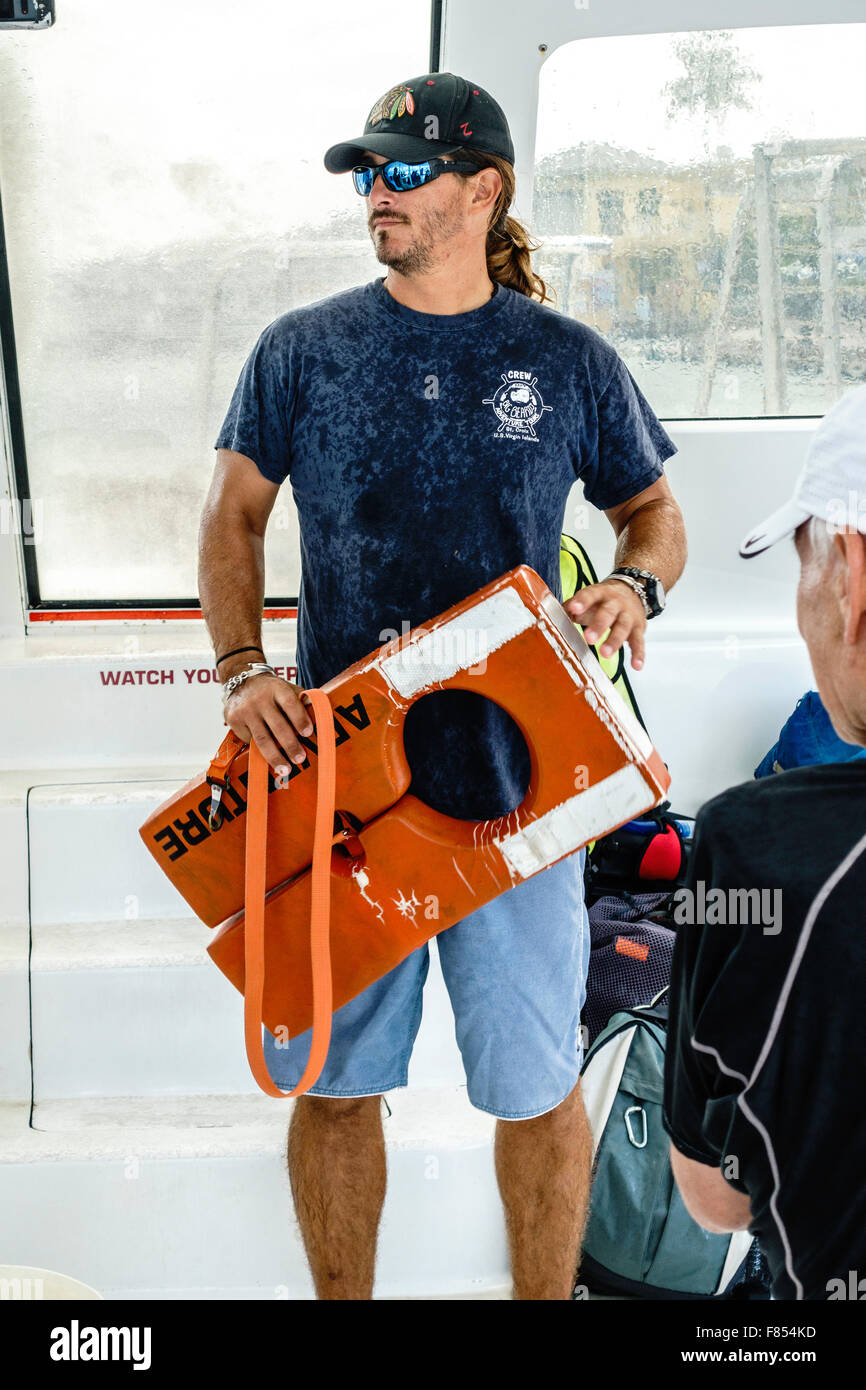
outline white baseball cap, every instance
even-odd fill
[[[805,521],[814,516],[835,524],[841,529],[856,529],[866,534],[866,383],[849,390],[823,418],[812,439],[791,499],[752,530],[740,545],[739,554],[746,558],[761,553],[782,539],[791,535]]]

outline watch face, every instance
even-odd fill
[[[664,610],[666,603],[666,594],[661,580],[649,572],[629,566],[625,566],[611,572],[615,578],[617,574],[630,576],[641,588],[648,603],[651,617],[656,615]]]
[[[647,595],[651,608],[652,615],[656,616],[665,609],[666,597],[663,585],[658,577],[647,574],[645,585]]]

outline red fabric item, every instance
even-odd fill
[[[680,838],[673,826],[667,826],[665,830],[657,833],[651,838],[639,866],[639,878],[643,880],[658,880],[673,881],[679,874],[682,863],[682,846]]]

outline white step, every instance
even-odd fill
[[[64,1097],[243,1093],[257,1090],[246,1060],[243,1041],[243,1000],[204,952],[211,931],[192,917],[185,919],[35,925],[31,964],[34,1087],[37,1101]],[[424,991],[422,1023],[411,1060],[410,1079],[414,1086],[462,1085],[464,1074],[454,1035],[453,1017],[434,945]],[[17,1036],[26,1025],[26,974],[21,974]]]
[[[28,860],[26,788],[10,785],[11,780],[5,773],[0,776],[0,885],[0,922],[28,923],[28,891],[29,883]]]
[[[33,923],[112,921],[121,918],[192,917],[191,910],[144,846],[138,831],[151,812],[199,770],[190,766],[173,779],[129,781],[120,770],[105,773],[105,780],[68,784],[34,785],[29,794],[28,813],[31,873],[30,916]]]
[[[0,871],[4,888],[0,900],[0,922],[16,921],[51,922],[84,922],[132,916],[151,917],[191,915],[191,911],[145,848],[137,831],[150,813],[202,767],[190,764],[149,768],[85,767],[57,772],[42,768],[4,772],[0,780]]]
[[[208,1297],[310,1298],[313,1293],[293,1215],[284,1154],[291,1103],[254,1095],[61,1100],[37,1104],[31,1130],[26,1105],[0,1105],[0,1261],[59,1270],[92,1286],[107,1298]],[[464,1088],[407,1089],[389,1093],[390,1117],[385,1117],[389,1181],[380,1242],[376,1290],[377,1297],[501,1297],[509,1285],[505,1233],[492,1159],[493,1119],[470,1106]]]
[[[210,933],[196,918],[34,925],[31,970],[34,1092],[37,1100],[70,1097],[250,1092],[256,1090],[243,1051],[243,999],[204,953]]]
[[[202,623],[170,620],[133,630],[138,624],[99,622],[97,632],[88,632],[86,623],[75,623],[74,638],[67,623],[36,624],[26,637],[0,639],[6,707],[18,717],[0,729],[0,766],[26,768],[30,759],[41,759],[47,768],[65,769],[103,761],[119,770],[139,763],[202,761],[214,752],[225,732],[213,652]],[[270,644],[268,658],[277,669],[285,670],[294,624],[265,623],[265,642]]]
[[[25,922],[12,922],[0,927],[0,1022],[2,1029],[0,1052],[0,1102],[29,1100],[31,1086],[30,1063],[30,1031],[28,969],[29,934]]]

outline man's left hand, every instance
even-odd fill
[[[631,651],[631,665],[637,671],[644,665],[645,645],[646,613],[639,597],[629,585],[615,579],[600,582],[583,588],[562,605],[569,616],[584,629],[584,638],[592,646],[607,632],[599,654],[604,657],[615,654],[627,640]]]

